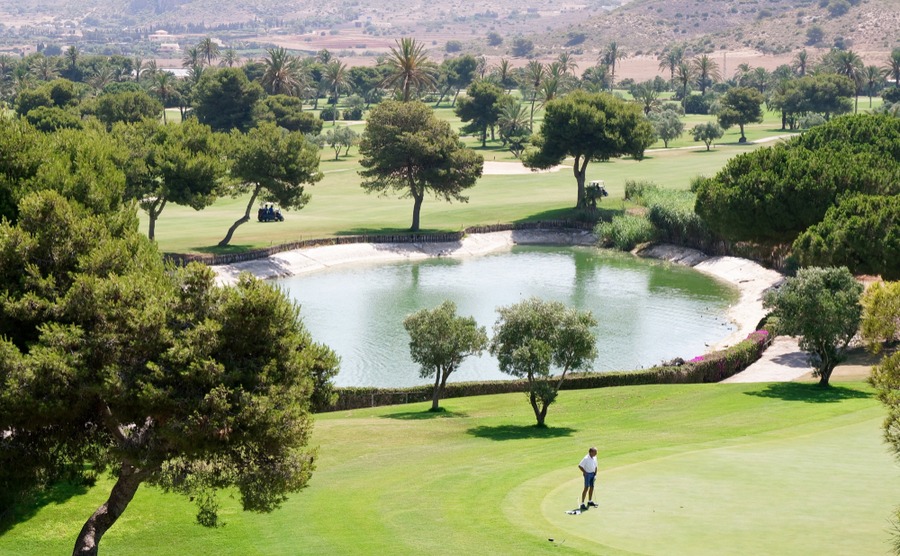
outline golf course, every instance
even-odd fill
[[[318,415],[312,444],[319,448],[318,466],[307,489],[289,498],[282,508],[266,516],[240,511],[239,502],[226,494],[220,499],[223,527],[208,530],[194,523],[195,505],[183,497],[144,486],[104,542],[108,554],[135,555],[176,551],[180,554],[537,554],[559,552],[592,554],[886,554],[890,545],[890,518],[900,494],[900,472],[880,434],[884,411],[865,382],[837,382],[831,389],[797,382],[769,384],[664,385],[563,392],[548,416],[548,428],[535,428],[528,403],[521,394],[444,400],[444,412],[430,413],[425,403]],[[0,554],[61,554],[71,550],[73,534],[108,494],[111,483],[105,476],[86,492],[57,487],[38,504],[22,510],[26,514],[0,537]],[[580,501],[581,477],[576,465],[591,444],[599,447],[598,507],[578,515],[565,514]]]

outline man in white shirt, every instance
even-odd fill
[[[583,472],[584,482],[584,488],[581,497],[581,510],[586,510],[588,506],[595,507],[599,506],[593,500],[593,493],[596,475],[598,467],[596,456],[597,456],[597,448],[591,447],[586,456],[580,461],[579,468]],[[584,502],[587,495],[588,501],[587,506]]]

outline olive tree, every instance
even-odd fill
[[[859,301],[863,289],[846,267],[814,268],[801,269],[795,277],[788,278],[780,288],[767,293],[764,299],[764,306],[772,310],[778,320],[779,332],[800,337],[799,345],[808,355],[808,359],[821,386],[828,386],[830,377],[836,365],[845,359],[847,346],[859,327],[862,309]]]
[[[722,137],[725,131],[715,122],[704,122],[693,127],[691,133],[694,141],[702,141],[706,146],[707,151],[710,151],[712,142]]]
[[[414,202],[411,231],[419,231],[421,206],[428,191],[445,200],[467,202],[469,198],[462,194],[464,190],[474,186],[483,169],[483,157],[463,145],[448,123],[438,118],[429,107],[418,101],[387,101],[378,105],[370,114],[359,145],[362,187],[368,193],[376,192],[385,195],[389,191],[398,191],[402,197],[412,197]]]
[[[490,348],[491,353],[497,358],[502,372],[527,380],[529,401],[534,412],[538,426],[545,426],[545,419],[549,406],[555,401],[560,387],[570,371],[586,370],[597,356],[595,334],[593,329],[598,324],[590,312],[580,312],[557,302],[549,302],[533,297],[516,304],[498,308],[499,317],[494,326],[494,334]],[[550,375],[553,367],[560,371],[558,375]]]
[[[446,301],[434,309],[423,309],[406,317],[403,324],[410,337],[409,347],[412,360],[420,365],[420,376],[424,378],[435,377],[431,411],[437,411],[448,377],[457,370],[464,359],[471,355],[480,355],[487,346],[488,338],[484,327],[479,327],[474,318],[457,316],[455,303]]]

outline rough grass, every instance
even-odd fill
[[[534,428],[532,411],[521,395],[487,396],[443,401],[444,412],[430,414],[427,403],[318,415],[314,442],[321,447],[318,468],[308,489],[289,498],[283,508],[269,515],[243,514],[233,497],[222,498],[223,529],[209,530],[193,524],[194,507],[184,498],[142,486],[131,506],[101,544],[106,554],[123,554],[537,554],[554,551],[560,543],[576,554],[883,554],[890,540],[888,521],[900,496],[900,473],[879,436],[883,411],[866,384],[849,382],[824,390],[812,384],[678,385],[564,391],[548,415],[549,428]],[[83,522],[107,494],[110,483],[104,480],[94,489],[32,509],[33,517],[7,530],[0,540],[0,554],[65,554]],[[582,487],[576,465],[590,444],[600,447],[599,507],[577,517],[563,513],[576,503]]]

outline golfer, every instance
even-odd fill
[[[597,453],[596,447],[590,447],[588,453],[581,461],[578,467],[583,474],[584,480],[584,488],[581,497],[581,510],[586,510],[588,506],[595,507],[599,507],[593,500],[593,494],[595,481],[598,465],[596,457]],[[586,495],[588,499],[587,506],[585,502]]]

